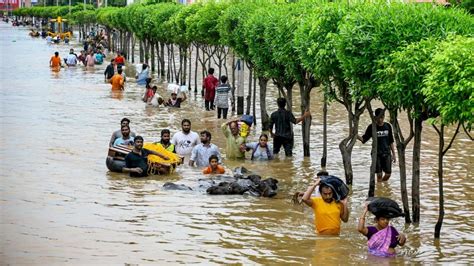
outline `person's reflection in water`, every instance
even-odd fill
[[[123,98],[123,91],[111,91],[111,98],[113,99],[122,100]]]

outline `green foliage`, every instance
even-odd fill
[[[219,31],[217,21],[220,16],[224,13],[229,4],[224,2],[217,3],[212,1],[205,4],[200,8],[196,12],[186,19],[186,26],[187,30],[186,33],[189,39],[192,39],[199,43],[204,44],[213,45],[217,45],[221,44],[220,39]]]
[[[428,71],[424,81],[424,87],[422,90],[426,102],[432,107],[439,111],[441,122],[446,125],[458,122],[464,123],[470,131],[474,122],[474,38],[470,37],[456,36],[445,41],[440,44],[434,57],[428,64]]]
[[[427,72],[427,64],[431,59],[437,48],[438,40],[431,38],[414,43],[402,48],[379,61],[379,68],[375,75],[376,80],[379,85],[377,89],[378,94],[388,108],[394,110],[401,109],[415,111],[411,114],[418,116],[422,110],[423,98],[421,91],[423,84],[423,79]]]
[[[230,5],[226,12],[219,17],[217,22],[222,44],[232,48],[236,54],[245,60],[250,60],[249,55],[249,51],[244,34],[245,32],[244,23],[252,14],[258,7],[255,3],[240,2],[242,3],[238,3]]]
[[[336,52],[334,38],[338,31],[338,26],[341,20],[348,11],[348,5],[340,3],[329,3],[312,9],[309,16],[302,21],[295,34],[294,41],[294,45],[301,63],[306,69],[314,74],[318,79],[327,81],[331,78],[339,80],[343,80],[344,78],[340,64],[336,57]]]
[[[179,11],[181,7],[173,3],[164,3],[162,4],[158,4],[154,6],[153,11],[150,18],[148,22],[151,27],[149,30],[152,34],[152,38],[158,41],[168,43],[172,43],[174,36],[174,31],[173,33],[170,26],[166,27],[164,26],[171,17]]]
[[[179,9],[165,22],[164,26],[169,33],[172,42],[185,46],[188,46],[193,40],[189,38],[189,36],[185,33],[187,32],[186,19],[196,13],[201,6],[198,4],[191,5],[185,5],[187,6],[178,5]]]
[[[354,82],[355,96],[376,97],[374,75],[378,67],[378,60],[387,56],[399,47],[431,37],[436,37],[442,39],[453,33],[464,35],[472,35],[474,28],[473,18],[464,12],[459,10],[442,8],[428,4],[407,4],[401,3],[387,4],[383,3],[373,4],[360,4],[345,16],[339,28],[339,32],[336,38],[336,55],[341,63],[346,78]]]
[[[93,10],[87,10],[85,11],[80,11],[70,14],[72,15],[68,18],[71,19],[71,24],[77,24],[81,25],[85,24],[96,23],[96,12]]]
[[[269,40],[265,36],[265,18],[270,16],[271,5],[267,5],[254,11],[244,24],[244,36],[248,49],[248,54],[254,69],[259,76],[270,78],[275,76],[274,72],[279,72],[277,66],[273,64],[272,57],[270,53],[270,47]]]
[[[299,58],[295,55],[297,52],[293,41],[296,29],[301,23],[307,13],[311,13],[310,9],[314,6],[311,4],[289,3],[291,4],[284,4],[274,5],[270,11],[271,15],[265,19],[265,24],[264,37],[266,38],[269,45],[269,51],[274,64],[278,64],[283,71],[284,80],[291,81],[302,81],[303,68]]]

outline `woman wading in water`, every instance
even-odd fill
[[[406,238],[404,234],[400,234],[394,227],[390,225],[390,218],[384,217],[381,215],[376,215],[375,220],[376,223],[375,226],[365,226],[365,219],[366,215],[369,211],[367,205],[366,205],[363,213],[359,220],[358,229],[359,232],[367,237],[368,241],[368,249],[369,253],[376,256],[385,257],[391,257],[396,255],[395,247],[398,245],[402,246],[406,243]]]

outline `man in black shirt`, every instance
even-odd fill
[[[311,115],[309,111],[306,111],[301,117],[295,118],[292,112],[285,109],[286,103],[286,98],[277,98],[277,104],[279,109],[271,114],[270,121],[270,133],[273,139],[273,153],[278,154],[280,150],[281,146],[283,146],[285,151],[285,155],[289,157],[292,156],[293,142],[293,132],[291,123],[293,124],[297,124],[302,121],[307,117]],[[275,133],[273,133],[273,127],[275,124]]]
[[[375,113],[376,124],[377,128],[377,154],[376,173],[378,182],[382,181],[386,181],[390,178],[391,174],[391,162],[395,163],[396,159],[394,145],[394,141],[392,129],[391,124],[384,122],[384,110],[381,108],[377,108],[374,113]],[[364,135],[362,137],[358,136],[357,138],[363,143],[366,143],[372,136],[372,123],[367,128]],[[383,177],[381,176],[383,171],[385,173]]]
[[[134,139],[134,147],[132,151],[128,153],[125,159],[126,166],[122,170],[122,172],[129,172],[131,177],[144,177],[148,176],[148,155],[153,154],[161,157],[166,160],[170,159],[169,158],[160,153],[150,150],[143,148],[143,137],[137,135]]]
[[[115,64],[114,59],[111,59],[111,61],[109,65],[106,68],[104,72],[105,82],[109,81],[115,73]]]

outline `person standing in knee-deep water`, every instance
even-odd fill
[[[277,104],[279,109],[271,114],[270,121],[270,133],[273,139],[273,153],[278,154],[280,150],[281,146],[283,146],[285,151],[285,155],[289,157],[292,156],[292,152],[294,139],[292,125],[290,124],[297,124],[302,121],[307,117],[311,115],[309,111],[305,111],[305,112],[301,117],[295,118],[292,112],[285,109],[286,104],[287,102],[285,98],[277,98]],[[273,133],[273,127],[275,124],[275,133]]]
[[[205,108],[207,111],[212,110],[214,110],[214,105],[215,91],[217,86],[219,82],[217,78],[212,74],[214,74],[214,70],[213,68],[209,68],[208,72],[208,76],[203,80],[203,91],[205,102]]]
[[[382,181],[386,181],[390,178],[391,174],[391,164],[396,162],[396,158],[395,154],[393,134],[391,124],[384,122],[384,110],[381,108],[377,108],[374,113],[376,122],[377,132],[377,151],[376,174],[378,182]],[[362,137],[358,136],[357,138],[363,143],[366,143],[372,136],[372,123],[367,128],[364,135]],[[383,171],[386,175],[381,176]]]
[[[347,223],[349,216],[349,210],[347,204],[347,198],[344,199],[338,202],[334,199],[334,191],[330,186],[321,183],[319,178],[317,178],[314,184],[309,186],[307,190],[304,194],[302,200],[305,204],[312,208],[314,212],[314,221],[316,230],[318,234],[327,235],[339,235],[340,231],[341,220],[346,223]],[[320,197],[311,197],[312,194],[317,186],[319,186]]]
[[[229,107],[229,99],[231,99],[230,94],[231,88],[229,84],[227,84],[227,80],[228,80],[227,76],[224,75],[220,77],[220,82],[221,82],[217,88],[216,87],[215,98],[214,103],[217,109],[217,118],[220,119],[222,114],[223,119],[227,119],[227,115]]]

